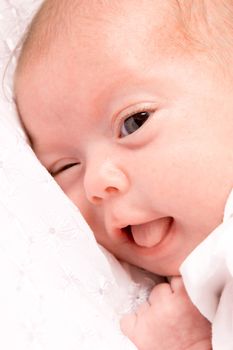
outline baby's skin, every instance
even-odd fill
[[[135,313],[125,316],[121,322],[121,326],[123,333],[129,337],[139,350],[208,350],[212,349],[211,344],[211,326],[207,319],[202,316],[192,303],[189,298],[184,287],[181,277],[173,277],[169,283],[163,283],[156,285],[152,291],[148,300],[137,309]]]
[[[47,0],[33,22],[23,46],[15,76],[15,99],[20,116],[34,151],[40,161],[71,200],[80,210],[93,231],[97,241],[121,260],[163,276],[179,276],[180,266],[188,256],[222,221],[225,204],[233,185],[233,81],[232,28],[233,8],[232,1],[140,0],[105,1]],[[210,325],[191,303],[179,278],[172,278],[170,284],[162,284],[155,287],[147,303],[139,308],[136,314],[127,316],[122,321],[122,329],[140,350],[165,350],[210,349]]]

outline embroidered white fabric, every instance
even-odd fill
[[[32,15],[39,4],[40,0],[0,0],[0,75],[2,83],[7,62],[10,62],[0,96],[0,274],[1,278],[0,299],[0,348],[6,350],[66,350],[117,349],[134,350],[134,345],[120,333],[119,320],[122,314],[133,309],[146,298],[154,282],[151,276],[128,266],[123,267],[113,256],[97,245],[91,232],[78,210],[68,199],[45,169],[41,166],[27,142],[16,116],[14,105],[11,99],[12,91],[12,73],[14,69],[15,57],[10,58],[17,43]]]

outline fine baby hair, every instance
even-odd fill
[[[231,49],[233,26],[232,27],[233,4],[232,0],[172,0],[170,1],[165,1],[167,9],[165,16],[168,16],[174,27],[174,32],[170,44],[187,53],[191,48],[199,52],[208,52],[214,61],[217,57],[225,63],[227,59],[231,59]],[[18,64],[18,70],[24,57],[26,61],[27,53],[32,58],[39,54],[47,53],[54,40],[59,36],[65,34],[69,35],[69,31],[72,31],[72,24],[76,16],[88,16],[92,13],[104,12],[105,7],[111,7],[113,11],[123,5],[123,1],[93,1],[87,2],[83,1],[63,0],[55,1],[44,1],[25,34],[23,42],[23,49]],[[133,6],[140,7],[143,2],[148,4],[148,8],[153,5],[153,1],[134,1]],[[160,14],[164,17],[164,12]],[[154,30],[159,29],[155,26]]]

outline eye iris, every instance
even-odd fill
[[[139,112],[141,113],[137,113],[127,118],[124,122],[124,134],[130,134],[134,132],[142,126],[149,117],[149,113],[147,112]]]

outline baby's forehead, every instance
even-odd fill
[[[110,52],[117,40],[123,45],[127,45],[127,40],[135,44],[136,53],[137,43],[153,54],[155,50],[175,51],[186,55],[193,54],[193,50],[199,54],[206,54],[206,48],[212,51],[222,46],[228,50],[227,54],[232,53],[232,45],[227,45],[227,40],[231,44],[232,32],[233,4],[232,0],[225,0],[217,3],[204,0],[197,1],[175,0],[94,0],[88,1],[80,0],[46,0],[35,17],[25,39],[19,60],[18,70],[32,60],[37,61],[40,56],[48,56],[59,40],[62,44],[63,51],[68,48],[80,46],[90,48],[96,47],[97,51],[102,39],[107,44]],[[218,56],[228,56],[222,50],[218,50]]]
[[[171,44],[176,45],[176,40],[181,41],[180,35],[175,35],[175,32],[181,34],[179,30],[179,24],[177,20],[177,7],[174,0],[133,0],[135,1],[126,0],[96,1],[46,0],[33,21],[25,39],[20,60],[25,56],[29,59],[34,56],[37,60],[41,56],[46,55],[50,52],[52,47],[55,47],[58,41],[62,42],[65,50],[69,46],[77,47],[81,41],[82,46],[95,46],[95,41],[102,39],[109,42],[109,48],[111,51],[111,42],[118,40],[127,45],[123,39],[126,37],[132,41],[147,44],[152,47],[154,43],[158,46],[160,44],[167,47]]]

